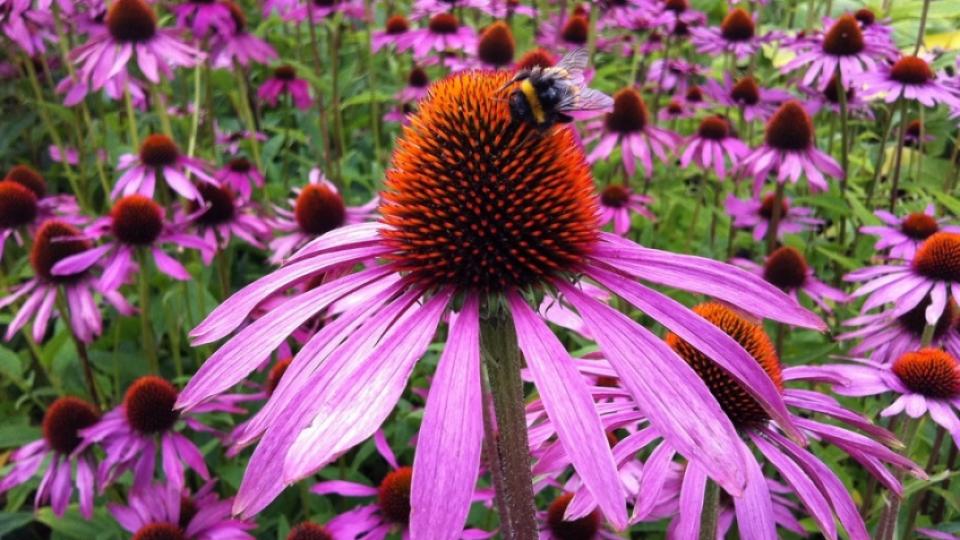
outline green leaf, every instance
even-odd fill
[[[16,420],[5,419],[4,423],[0,427],[0,449],[16,448],[33,441],[39,439],[42,435],[40,428],[33,426],[27,424],[24,418],[24,423],[15,423]]]
[[[816,251],[822,254],[848,270],[854,270],[864,265],[850,258],[835,252],[823,246],[816,246]]]
[[[383,92],[368,90],[355,95],[341,102],[341,110],[344,110],[349,107],[357,105],[369,104],[371,101],[384,102],[389,102],[393,100],[393,95]]]
[[[0,538],[28,524],[33,521],[33,514],[25,512],[17,512],[13,513],[0,513]]]
[[[4,347],[0,346],[0,375],[8,378],[18,386],[23,387],[23,363],[20,357],[12,351]]]
[[[78,540],[116,538],[119,532],[118,527],[115,522],[106,512],[104,508],[98,508],[91,520],[86,520],[79,512],[75,506],[71,506],[63,516],[54,515],[51,508],[47,507],[39,509],[36,514],[36,519],[63,537]]]

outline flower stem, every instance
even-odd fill
[[[917,55],[922,44],[929,12],[930,0],[924,0],[920,20],[918,33],[913,53],[913,55]]]
[[[501,511],[507,512],[501,516],[501,532],[505,540],[534,540],[538,537],[532,483],[531,462],[525,417],[523,383],[521,377],[521,356],[512,322],[502,315],[482,319],[481,325],[481,344],[492,394],[496,423],[495,432],[488,436],[489,440],[495,441],[495,451],[499,459],[502,490],[497,495],[501,503]]]
[[[130,143],[132,152],[138,152],[140,144],[138,136],[138,131],[136,117],[131,95],[128,86],[124,85],[124,94],[125,108],[127,117]]]
[[[768,255],[773,252],[776,248],[779,225],[782,217],[782,209],[785,187],[783,182],[778,182],[776,188],[770,222],[768,227],[766,241],[766,249]]]
[[[160,120],[162,132],[169,137],[173,138],[172,127],[167,109],[166,98],[159,85],[151,85],[151,92],[153,99],[154,107]]]
[[[62,289],[57,292],[57,297],[56,301],[59,313],[74,343],[81,366],[84,378],[91,401],[99,406],[103,405],[100,398],[86,346],[74,331],[67,304],[65,299],[63,290]]]
[[[717,527],[718,523],[720,490],[718,485],[712,480],[707,481],[703,510],[702,508],[699,536],[699,540],[715,540]]]
[[[316,101],[317,108],[319,115],[319,127],[322,139],[321,143],[322,147],[322,156],[325,173],[332,175],[331,164],[332,164],[331,151],[331,144],[328,124],[327,110],[324,104],[323,93],[319,85],[315,85]],[[307,9],[308,21],[308,26],[315,68],[318,74],[322,72],[322,59],[313,11],[312,9]],[[334,183],[339,186],[339,178],[333,178]]]
[[[877,158],[874,166],[874,170],[872,178],[867,190],[865,200],[865,205],[870,206],[879,178],[885,160],[886,152],[885,153],[886,145],[889,140],[893,125],[893,120],[896,104],[892,104],[889,109],[882,133],[882,138],[880,142]]]
[[[371,94],[370,104],[371,128],[374,146],[374,150],[375,164],[379,167],[382,157],[379,103],[375,95]],[[368,83],[370,88],[377,88],[375,62],[375,55],[372,49],[372,25],[368,25],[367,37],[367,41],[370,45],[367,51],[366,64]],[[365,5],[365,12],[369,20],[373,20],[373,6],[371,0],[366,0]]]
[[[892,182],[891,184],[889,208],[890,212],[894,211],[898,195],[903,149],[905,136],[907,125],[906,116],[907,100],[901,97],[900,106],[899,131],[896,148]]]
[[[259,143],[257,139],[257,126],[250,106],[249,93],[244,74],[241,66],[235,65],[234,71],[238,85],[240,113],[248,133],[254,160],[259,170],[263,170],[261,161]]]
[[[921,492],[917,492],[912,500],[907,512],[907,519],[905,525],[904,530],[909,531],[913,529],[918,514],[922,504],[925,514],[930,500],[930,492],[926,491],[921,498]],[[938,462],[942,445],[946,431],[942,426],[937,426],[935,438],[931,448],[925,470],[929,475]]]
[[[156,342],[152,326],[150,320],[149,305],[150,299],[148,267],[148,261],[144,251],[138,251],[138,261],[140,266],[139,273],[139,306],[141,325],[141,330],[144,349],[146,353],[151,373],[155,374],[159,374],[160,370],[156,347]]]

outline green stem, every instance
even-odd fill
[[[150,293],[149,282],[148,261],[144,251],[140,250],[137,255],[140,267],[139,274],[139,307],[143,345],[148,361],[151,373],[155,374],[159,374],[160,370],[155,337],[150,319]]]
[[[917,55],[923,42],[930,4],[930,0],[924,0],[921,15],[918,33],[913,53],[913,55]]]
[[[371,93],[370,105],[371,125],[371,130],[373,139],[375,163],[379,166],[382,159],[381,136],[381,121],[379,109],[379,103],[375,95]],[[377,88],[376,73],[374,62],[376,57],[371,48],[367,49],[366,65],[368,82],[370,88]],[[371,0],[366,0],[365,5],[365,11],[368,17],[372,20],[373,11]],[[368,25],[367,38],[367,43],[372,43],[371,37],[372,33],[372,25]]]
[[[321,144],[321,155],[324,165],[324,173],[330,175],[334,174],[332,170],[331,141],[328,127],[329,125],[326,106],[324,105],[323,92],[319,85],[315,85],[316,103],[319,116],[319,127],[322,139]],[[308,26],[315,69],[318,75],[322,72],[322,58],[313,11],[310,9],[307,10],[308,20]],[[339,178],[333,178],[333,182],[339,186]]]
[[[871,181],[868,187],[865,200],[865,203],[869,208],[877,186],[886,155],[886,145],[890,137],[893,125],[893,120],[896,104],[891,104],[887,114],[887,117],[882,131],[882,135]]]
[[[891,183],[889,207],[890,212],[894,212],[898,195],[903,149],[905,136],[907,125],[906,116],[907,100],[900,98],[900,106],[899,131],[895,153],[895,158],[893,174],[893,178]]]
[[[776,188],[771,217],[767,232],[766,243],[766,249],[768,255],[776,249],[778,228],[782,217],[782,208],[785,188],[783,182],[778,182]]]
[[[162,132],[172,139],[173,135],[172,127],[167,109],[167,105],[165,96],[158,85],[151,85],[151,94],[153,98],[154,107],[160,120]]]
[[[715,540],[718,522],[720,490],[718,485],[713,480],[708,480],[705,493],[700,525],[699,540]]]
[[[139,151],[139,140],[136,116],[132,99],[128,86],[125,85],[124,90],[125,111],[126,111],[129,134],[129,141],[133,152]]]
[[[81,366],[84,378],[91,401],[101,407],[104,405],[100,398],[86,346],[80,338],[74,332],[70,314],[64,295],[63,290],[58,290],[56,301],[60,315],[74,343]]]
[[[249,96],[249,92],[241,66],[235,65],[234,71],[238,85],[240,113],[248,133],[254,160],[259,170],[263,171],[261,160],[259,142],[256,136],[257,132],[256,125],[250,105]]]

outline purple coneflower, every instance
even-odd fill
[[[129,61],[135,55],[141,72],[153,84],[159,83],[161,75],[169,79],[173,76],[172,68],[177,66],[188,67],[195,65],[203,59],[203,53],[181,42],[173,31],[157,28],[157,18],[152,7],[144,0],[115,0],[109,7],[103,27],[92,28],[88,41],[70,53],[71,58],[79,67],[77,72],[81,85],[98,91],[110,80],[120,75],[129,76],[126,69]]]
[[[56,218],[69,224],[79,224],[84,220],[74,197],[67,195],[48,195],[45,179],[31,167],[24,165],[18,165],[11,168],[0,183],[0,261],[3,257],[7,239],[12,237],[17,245],[22,246],[24,235],[35,235],[37,226],[50,219]]]
[[[719,27],[695,27],[690,29],[692,36],[691,41],[699,53],[715,56],[726,54],[732,54],[738,59],[747,58],[755,54],[762,44],[771,40],[772,35],[756,36],[756,19],[741,8],[734,8],[729,11],[722,21]]]
[[[960,448],[960,422],[955,411],[960,410],[960,362],[948,352],[934,348],[926,348],[905,353],[891,363],[884,364],[861,359],[860,364],[824,365],[819,368],[835,373],[848,381],[834,386],[834,391],[839,394],[851,396],[870,396],[892,392],[898,395],[897,399],[881,412],[881,416],[893,416],[905,412],[910,418],[919,418],[927,414],[935,422],[951,434],[956,444]]]
[[[261,132],[251,132],[244,130],[234,131],[232,132],[220,129],[216,122],[214,122],[215,141],[217,146],[221,146],[224,151],[229,154],[234,155],[238,153],[242,142],[254,138],[260,142],[266,142],[267,136]]]
[[[265,64],[277,57],[276,51],[265,41],[252,34],[248,30],[246,17],[241,7],[231,0],[218,0],[229,9],[231,17],[231,24],[226,33],[218,33],[213,40],[211,47],[211,65],[218,68],[228,68],[237,64],[244,66],[254,63]]]
[[[730,194],[726,201],[726,210],[733,220],[734,227],[746,229],[753,228],[753,238],[757,241],[763,240],[766,236],[776,202],[776,195],[771,193],[761,198],[755,198],[748,200],[741,200]],[[784,234],[794,234],[814,229],[823,224],[823,220],[813,217],[813,209],[792,205],[790,198],[784,197],[781,201],[781,210],[776,237],[781,239]]]
[[[233,20],[230,10],[225,3],[209,0],[186,0],[170,7],[177,18],[177,27],[185,29],[190,29],[194,36],[199,39],[207,37],[214,32],[227,36],[233,30]]]
[[[694,163],[707,172],[712,167],[718,179],[726,179],[727,169],[726,165],[728,158],[732,169],[738,169],[741,159],[751,152],[749,147],[741,141],[733,134],[729,120],[720,116],[709,116],[702,120],[696,134],[689,137],[685,143],[685,148],[680,154],[680,166],[685,168]]]
[[[51,0],[39,0],[34,5],[34,0],[1,0],[0,5],[0,28],[5,36],[13,42],[32,58],[45,52],[45,41],[56,39],[53,30],[54,24],[50,8]]]
[[[456,16],[450,13],[441,13],[431,17],[426,28],[411,30],[397,39],[398,48],[412,50],[415,57],[424,59],[432,50],[441,53],[450,50],[473,50],[476,46],[476,35],[473,29],[466,25],[462,25]]]
[[[670,34],[680,37],[687,35],[690,27],[702,25],[706,22],[706,17],[704,13],[697,10],[692,9],[688,0],[663,0],[660,4],[661,13],[653,19],[653,23],[664,28]]]
[[[843,87],[849,87],[856,76],[866,72],[877,71],[889,53],[888,49],[873,36],[864,34],[857,19],[853,15],[847,14],[840,17],[833,22],[825,34],[798,41],[787,46],[797,51],[797,56],[783,66],[782,71],[786,73],[796,70],[805,70],[801,83],[808,86],[819,80],[822,88],[829,83],[838,70],[842,76]]]
[[[516,47],[515,40],[508,24],[502,21],[496,21],[485,28],[477,41],[476,48],[476,57],[482,67],[497,69],[503,69],[513,64]]]
[[[813,116],[824,110],[837,114],[841,114],[841,97],[845,98],[845,106],[851,115],[872,120],[874,116],[869,104],[855,85],[848,87],[842,96],[838,91],[838,86],[835,74],[826,86],[821,89],[814,87],[800,86],[799,89],[805,96],[803,103],[809,114]]]
[[[863,226],[859,232],[879,237],[874,247],[877,251],[889,250],[888,256],[895,259],[909,260],[913,258],[917,250],[926,239],[940,231],[955,233],[960,233],[960,227],[946,224],[947,218],[937,219],[935,205],[929,204],[923,211],[913,212],[899,218],[885,210],[878,210],[873,213],[886,225],[876,226]]]
[[[662,162],[668,161],[668,155],[679,145],[680,137],[672,132],[654,126],[650,121],[650,116],[643,98],[634,88],[624,88],[614,95],[613,110],[605,114],[602,119],[591,122],[587,128],[593,132],[584,138],[584,143],[598,142],[587,158],[590,163],[608,158],[615,147],[620,146],[622,162],[628,176],[633,176],[639,163],[648,177],[653,173],[653,154]]]
[[[194,431],[212,431],[191,415],[213,412],[245,413],[236,406],[234,396],[223,396],[198,407],[190,415],[181,413],[173,408],[178,394],[176,388],[165,379],[155,376],[144,376],[133,382],[127,390],[122,404],[105,414],[100,423],[80,431],[83,442],[79,448],[84,450],[95,445],[102,447],[105,455],[98,469],[98,484],[102,490],[126,471],[132,471],[134,489],[147,488],[153,480],[158,451],[162,459],[163,472],[167,483],[179,490],[185,485],[184,464],[206,481],[210,476],[199,448],[178,430],[180,421]]]
[[[647,207],[652,201],[651,197],[635,193],[628,187],[619,184],[609,184],[599,194],[599,204],[600,212],[599,225],[604,226],[612,222],[614,233],[622,236],[629,231],[631,224],[631,212],[639,214],[652,221],[654,216]]]
[[[384,47],[391,45],[400,53],[408,47],[401,47],[401,39],[410,29],[410,22],[402,15],[396,14],[390,16],[386,21],[384,29],[372,32],[371,37],[371,52],[377,52]]]
[[[782,90],[762,88],[752,76],[746,76],[734,82],[729,73],[725,73],[723,84],[709,78],[703,85],[710,98],[720,106],[736,108],[742,112],[745,120],[750,121],[758,120],[765,121],[774,113],[783,102],[791,98],[791,93]]]
[[[396,94],[395,98],[401,103],[415,103],[426,97],[430,83],[429,77],[423,68],[415,65],[411,70],[407,78],[407,85],[400,91]]]
[[[361,223],[368,220],[373,214],[379,203],[377,197],[361,207],[347,207],[336,186],[326,179],[319,169],[312,169],[309,175],[309,183],[297,191],[296,198],[290,201],[290,209],[275,207],[276,217],[270,224],[272,229],[281,234],[270,242],[271,262],[278,264],[286,260],[289,255],[302,247],[310,241],[342,226]]]
[[[284,20],[299,22],[312,20],[318,23],[324,19],[341,12],[344,16],[358,20],[362,20],[365,15],[364,3],[359,0],[267,0],[264,5],[264,12],[268,14],[270,10],[275,9],[280,13]]]
[[[42,424],[43,438],[27,444],[10,454],[11,469],[7,475],[0,480],[0,495],[32,479],[50,457],[35,497],[35,505],[38,509],[49,501],[55,516],[62,516],[66,510],[73,493],[74,484],[77,489],[81,514],[88,519],[93,516],[95,455],[91,449],[77,451],[81,443],[80,431],[99,422],[100,415],[95,406],[77,397],[62,397],[53,402],[45,412]]]
[[[125,283],[128,277],[136,268],[135,257],[140,249],[150,254],[158,270],[177,280],[188,280],[192,277],[182,264],[163,250],[160,244],[171,243],[181,248],[211,250],[200,238],[183,232],[184,224],[170,224],[164,218],[163,209],[150,198],[135,194],[121,198],[116,202],[109,215],[95,221],[85,232],[88,237],[97,239],[110,234],[114,240],[60,260],[51,270],[55,276],[66,276],[83,272],[99,262],[103,268],[98,287],[103,290],[115,290]]]
[[[574,13],[562,23],[558,25],[552,21],[544,21],[541,25],[541,35],[537,40],[539,44],[551,50],[565,51],[585,47],[589,40],[590,24],[588,15],[584,13]]]
[[[252,196],[252,185],[261,188],[264,186],[265,180],[262,174],[250,160],[244,157],[235,157],[227,162],[225,166],[215,175],[215,179],[222,185],[236,192],[243,198],[249,200]]]
[[[199,199],[189,201],[184,209],[180,210],[179,220],[190,221],[198,230],[205,243],[210,247],[201,253],[205,264],[209,264],[218,250],[226,248],[235,235],[252,246],[263,249],[262,239],[270,235],[270,228],[266,221],[258,215],[252,203],[247,199],[238,196],[230,187],[211,183],[203,183],[196,186],[199,191]]]
[[[934,326],[947,308],[948,300],[951,296],[956,301],[960,301],[960,234],[949,232],[937,232],[922,243],[909,263],[867,267],[843,276],[846,281],[863,281],[867,282],[851,294],[852,298],[869,295],[861,308],[863,312],[890,303],[894,304],[891,316],[903,315],[925,300],[929,293],[930,303],[925,312],[925,318],[928,325]]]
[[[163,179],[172,190],[190,201],[200,198],[200,193],[195,185],[189,180],[187,175],[191,175],[206,183],[215,184],[215,180],[206,172],[207,165],[198,159],[183,155],[178,147],[168,136],[160,134],[151,134],[141,144],[138,154],[124,154],[119,157],[117,168],[123,173],[116,183],[111,193],[111,199],[121,194],[125,196],[136,193],[152,198],[155,192],[157,176],[161,175]]]
[[[889,311],[862,315],[844,321],[844,325],[859,328],[838,336],[837,340],[849,340],[858,339],[859,343],[850,349],[850,354],[859,356],[868,355],[874,361],[885,364],[892,362],[904,354],[923,348],[924,333],[927,329],[925,312],[931,301],[927,298],[902,315],[892,316]],[[943,349],[956,357],[960,354],[960,333],[956,324],[960,321],[960,312],[956,303],[951,299],[929,335],[929,345]]]
[[[295,69],[288,65],[281,65],[274,69],[273,75],[262,84],[258,91],[258,97],[271,106],[277,106],[278,99],[282,93],[289,95],[295,106],[303,110],[308,110],[313,102],[309,94],[309,84],[306,80],[298,78]]]
[[[886,103],[892,103],[900,99],[916,101],[927,107],[934,107],[942,103],[953,109],[960,108],[960,99],[955,91],[940,81],[926,61],[917,56],[903,56],[891,65],[882,65],[877,68],[857,75],[854,80],[858,85],[862,86],[864,97],[880,96]]]
[[[638,283],[640,278],[711,295],[773,319],[822,329],[819,319],[771,285],[725,263],[649,249],[598,229],[598,212],[591,172],[571,127],[561,127],[536,136],[535,127],[514,123],[506,102],[486,99],[509,81],[509,72],[463,72],[436,83],[398,142],[380,205],[382,222],[343,226],[302,247],[283,267],[248,286],[220,305],[192,334],[196,343],[209,343],[233,333],[265,298],[338,267],[364,262],[367,266],[291,298],[242,329],[203,364],[177,402],[188,410],[240,382],[294,331],[334,302],[361,294],[366,298],[323,327],[296,356],[268,402],[254,418],[247,436],[262,435],[238,494],[235,510],[249,516],[266,506],[288,484],[308,476],[372,435],[395,407],[418,360],[427,350],[446,311],[461,306],[450,327],[427,400],[411,477],[411,534],[450,539],[462,532],[479,469],[483,427],[480,382],[480,334],[510,328],[510,342],[522,352],[546,410],[580,478],[613,526],[624,527],[627,518],[615,463],[588,390],[561,343],[520,292],[558,293],[576,309],[625,385],[667,440],[736,494],[745,486],[736,433],[703,383],[682,360],[646,328],[570,284],[573,276],[591,278],[700,346],[718,353],[719,359],[778,419],[787,414],[775,388],[741,347],[680,304]],[[499,141],[489,152],[475,144],[477,140]]]
[[[120,312],[127,315],[132,314],[133,310],[116,290],[100,289],[96,279],[88,270],[68,275],[56,275],[51,271],[57,263],[71,256],[88,250],[93,246],[78,228],[62,220],[49,219],[40,226],[34,237],[29,260],[35,276],[15,289],[14,293],[0,300],[0,308],[11,305],[19,299],[27,297],[16,316],[9,323],[5,338],[8,341],[33,318],[33,338],[37,341],[42,341],[50,319],[54,313],[58,295],[62,289],[68,312],[59,314],[67,320],[74,335],[83,342],[88,343],[101,333],[102,327],[101,315],[93,293],[98,292]]]
[[[247,532],[255,528],[254,524],[234,518],[230,514],[230,500],[220,500],[212,489],[214,484],[210,482],[192,497],[179,486],[157,483],[150,483],[128,493],[128,507],[113,502],[107,504],[108,509],[120,526],[131,534],[133,539],[140,540],[252,540],[256,538]]]
[[[782,105],[767,123],[764,142],[741,162],[754,177],[754,193],[758,196],[768,175],[776,174],[776,181],[781,184],[789,180],[793,183],[797,183],[801,176],[806,176],[808,184],[813,191],[824,191],[828,187],[823,173],[842,180],[844,173],[840,166],[832,157],[816,148],[814,144],[814,127],[810,116],[799,102],[791,100]]]
[[[834,302],[841,303],[847,300],[847,296],[843,291],[829,286],[817,279],[802,253],[793,247],[783,246],[773,251],[766,259],[763,266],[757,264],[745,259],[734,259],[734,263],[755,273],[762,276],[766,281],[776,286],[796,299],[798,292],[802,292],[825,311],[830,312],[831,308],[826,301],[830,299]]]
[[[651,87],[655,89],[659,88],[661,92],[667,92],[674,91],[679,93],[685,91],[691,80],[695,80],[703,75],[704,69],[701,65],[688,62],[681,59],[657,59],[651,63],[646,78]]]
[[[605,529],[603,516],[599,510],[594,510],[581,517],[570,519],[566,518],[566,513],[574,496],[574,493],[562,493],[551,502],[545,511],[540,513],[540,540],[616,540],[622,537],[613,532]]]

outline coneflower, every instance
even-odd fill
[[[773,192],[761,197],[745,200],[740,200],[730,193],[725,204],[727,213],[733,218],[733,227],[753,230],[753,237],[757,242],[765,239],[772,219],[777,198]],[[789,197],[785,197],[780,200],[781,210],[779,216],[777,235],[778,239],[787,234],[794,234],[815,229],[825,222],[813,216],[814,212],[813,208],[796,206]]]
[[[205,183],[217,184],[207,171],[209,166],[200,160],[183,155],[175,142],[168,136],[161,134],[152,134],[145,138],[136,154],[129,153],[119,156],[117,167],[122,173],[111,193],[111,198],[116,198],[120,195],[140,194],[149,197],[153,197],[159,175],[173,191],[187,199],[194,200],[199,198],[200,194],[197,188],[188,178],[188,174]]]
[[[288,95],[295,106],[303,110],[309,109],[312,103],[309,90],[309,84],[306,80],[297,77],[296,69],[289,65],[281,65],[273,69],[273,74],[262,83],[258,90],[258,97],[272,107],[277,106],[279,97],[283,95]]]
[[[710,79],[703,84],[709,98],[718,105],[737,109],[742,112],[745,120],[750,121],[758,120],[767,121],[774,113],[780,105],[791,98],[791,94],[783,90],[765,88],[759,85],[753,77],[748,75],[738,80],[734,81],[729,73],[725,73],[723,83]]]
[[[246,66],[252,63],[266,64],[278,55],[271,45],[248,31],[247,18],[241,7],[231,0],[218,0],[219,4],[224,6],[229,10],[231,24],[227,26],[227,32],[218,32],[211,41],[211,65],[218,68],[232,68],[235,64]]]
[[[929,204],[924,210],[908,213],[902,217],[898,217],[885,210],[877,210],[873,214],[882,221],[883,225],[861,227],[860,232],[878,237],[877,243],[873,247],[879,252],[886,251],[888,256],[894,259],[909,260],[913,258],[917,250],[924,241],[931,236],[941,231],[955,233],[960,233],[960,226],[949,224],[946,217],[937,218],[935,205]]]

